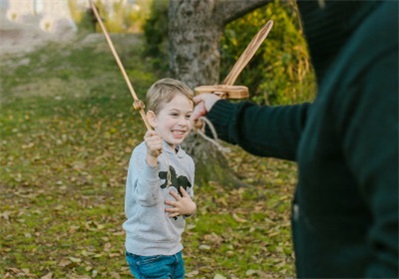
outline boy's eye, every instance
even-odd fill
[[[188,114],[184,117],[188,120],[189,120],[191,116],[191,114]]]
[[[174,117],[177,117],[178,115],[178,113],[171,113],[170,115]]]

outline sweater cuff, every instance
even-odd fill
[[[236,109],[236,105],[227,100],[218,100],[211,109],[206,116],[211,122],[217,133],[218,138],[222,140],[227,141],[233,144],[232,139],[229,139],[228,135],[229,127],[230,125],[234,124],[235,120],[234,113]],[[207,136],[214,138],[210,128],[206,125],[205,131]]]

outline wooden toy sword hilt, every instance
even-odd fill
[[[261,28],[248,45],[235,64],[228,75],[225,79],[221,85],[214,85],[200,86],[195,88],[194,91],[197,94],[208,93],[212,93],[218,95],[222,98],[234,99],[238,99],[247,98],[249,95],[248,88],[245,86],[237,86],[233,85],[239,75],[244,68],[249,62],[252,58],[261,44],[267,37],[273,25],[273,21],[270,20]]]

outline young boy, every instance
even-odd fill
[[[154,131],[147,131],[143,142],[135,148],[130,160],[126,186],[125,209],[127,219],[122,226],[126,232],[126,256],[131,272],[137,279],[146,278],[184,278],[185,270],[181,252],[183,248],[181,241],[181,235],[185,227],[185,218],[195,213],[197,205],[192,201],[195,169],[193,159],[179,146],[191,130],[190,116],[193,110],[193,92],[184,84],[174,79],[166,78],[155,82],[147,92],[147,118]]]

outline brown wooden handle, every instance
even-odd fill
[[[200,86],[195,88],[194,90],[196,95],[206,93],[212,93],[219,96],[224,99],[237,99],[248,98],[249,96],[249,91],[247,87],[245,86],[223,85],[214,85],[210,86]]]
[[[222,98],[235,99],[240,99],[249,97],[249,92],[247,86],[235,86],[233,85],[239,75],[244,68],[252,58],[262,43],[268,35],[273,25],[273,21],[270,20],[262,27],[251,41],[239,58],[223,82],[223,84],[217,85],[199,86],[194,89],[195,94],[212,93],[217,95]]]

